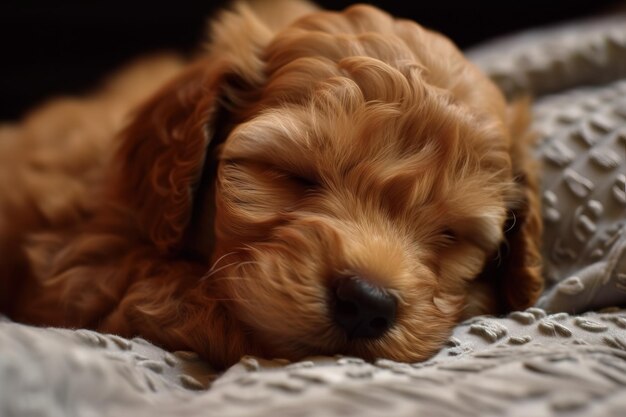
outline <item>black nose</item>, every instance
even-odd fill
[[[346,331],[349,338],[376,338],[382,336],[393,324],[396,314],[397,300],[392,295],[360,278],[355,276],[338,279],[334,291],[334,318],[337,324]]]

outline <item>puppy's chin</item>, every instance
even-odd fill
[[[336,228],[333,221],[310,217],[276,229],[272,241],[252,244],[232,255],[225,263],[231,265],[223,270],[223,278],[216,277],[214,281],[222,283],[233,314],[252,330],[254,339],[260,343],[266,356],[297,360],[307,356],[340,354],[358,356],[370,360],[386,358],[402,361],[422,361],[433,355],[444,343],[460,314],[464,298],[442,293],[438,290],[434,274],[418,260],[398,255],[405,253],[394,241],[399,239],[372,239],[371,245],[361,245],[363,239],[350,238],[350,227]],[[398,298],[397,312],[393,324],[384,334],[374,338],[351,338],[333,317],[332,287],[335,280],[346,279],[351,274],[364,274]],[[382,271],[388,272],[383,278]]]

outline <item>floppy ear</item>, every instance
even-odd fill
[[[116,177],[111,183],[113,198],[129,209],[138,225],[140,234],[146,238],[162,252],[169,252],[180,248],[191,233],[187,230],[195,210],[210,209],[210,207],[201,207],[210,196],[215,167],[210,158],[216,147],[226,134],[224,129],[227,118],[222,106],[225,85],[236,78],[227,62],[204,59],[193,65],[165,86],[138,110],[132,122],[123,133],[119,150],[115,157]]]
[[[228,128],[241,120],[234,120],[231,116],[242,113],[247,104],[256,101],[259,91],[258,87],[264,80],[260,59],[256,56],[272,38],[274,32],[244,3],[236,3],[233,11],[224,11],[211,28],[212,43],[205,58],[199,61],[163,88],[137,112],[133,122],[124,132],[121,147],[116,157],[119,164],[119,175],[113,183],[113,195],[135,215],[141,231],[160,251],[167,252],[186,246],[206,255],[211,252],[212,227],[212,188],[216,167],[210,157],[228,132]],[[275,17],[277,26],[286,25],[294,16],[283,15]],[[306,12],[310,6],[303,4],[299,13]],[[187,229],[190,223],[200,226],[195,230]]]
[[[520,200],[512,208],[514,223],[505,234],[508,245],[508,267],[505,273],[503,282],[505,299],[508,308],[517,310],[529,307],[536,302],[544,287],[544,281],[542,273],[541,240],[543,230],[540,204],[539,163],[531,158],[529,154],[535,142],[535,136],[530,130],[530,100],[526,99],[514,103],[510,109],[510,128],[513,139],[511,153],[515,180],[520,189]]]
[[[509,123],[512,140],[511,151],[514,178],[517,188],[514,198],[510,206],[510,216],[505,227],[505,241],[501,249],[498,262],[496,282],[503,306],[507,311],[524,309],[533,305],[541,294],[544,284],[541,267],[542,262],[540,250],[542,230],[541,212],[539,196],[539,164],[530,158],[529,154],[534,143],[534,136],[530,130],[530,108],[528,99],[523,99],[512,104],[509,110]]]
[[[206,263],[200,262],[192,242],[193,234],[189,231],[195,211],[203,213],[202,220],[210,221],[204,214],[204,201],[211,200],[214,169],[211,156],[213,149],[228,132],[228,124],[239,108],[231,103],[244,83],[228,61],[204,59],[192,65],[160,90],[136,112],[130,124],[121,134],[119,147],[111,163],[102,199],[93,203],[97,208],[79,225],[33,236],[24,244],[28,264],[19,298],[28,301],[14,303],[13,316],[25,322],[76,327],[90,326],[105,331],[131,336],[138,332],[159,343],[179,348],[214,349],[214,346],[196,346],[198,330],[184,331],[185,326],[203,326],[225,321],[218,317],[206,320],[206,316],[221,311],[218,303],[205,297],[203,291],[194,291],[200,281],[186,280],[186,276],[201,276],[206,270]],[[201,234],[212,233],[212,223],[200,226]],[[214,333],[223,335],[226,330],[221,328]],[[185,249],[185,257],[175,252]],[[206,321],[189,319],[202,316]]]
[[[540,250],[542,228],[538,176],[539,164],[532,160],[529,154],[535,139],[530,129],[530,113],[529,100],[523,99],[512,104],[508,111],[508,125],[511,138],[510,156],[512,161],[512,170],[515,188],[509,197],[509,217],[504,226],[504,239],[494,259],[487,263],[479,277],[473,281],[470,290],[467,307],[463,317],[467,318],[475,315],[499,313],[515,310],[522,310],[533,305],[541,294],[544,285],[541,267],[542,262]]]

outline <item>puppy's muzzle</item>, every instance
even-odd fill
[[[376,338],[380,337],[393,325],[396,315],[397,301],[395,297],[378,287],[357,276],[338,279],[332,295],[333,312],[334,320],[345,332],[349,339],[362,338]]]

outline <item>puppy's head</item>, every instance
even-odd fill
[[[526,172],[522,147],[513,143],[524,131],[522,122],[511,118],[501,94],[447,40],[408,21],[398,21],[372,7],[358,6],[341,13],[315,13],[274,34],[267,30],[245,10],[225,20],[248,25],[251,33],[245,47],[229,48],[227,40],[165,88],[142,109],[128,131],[119,156],[123,168],[117,194],[133,209],[144,235],[163,251],[197,259],[207,265],[202,288],[222,301],[229,314],[236,318],[267,355],[296,358],[311,354],[356,354],[367,358],[384,357],[400,360],[424,360],[443,344],[455,322],[471,313],[492,311],[501,304],[518,308],[531,304],[540,289],[537,249],[539,226],[532,172]],[[241,29],[226,25],[217,32],[241,34]]]

